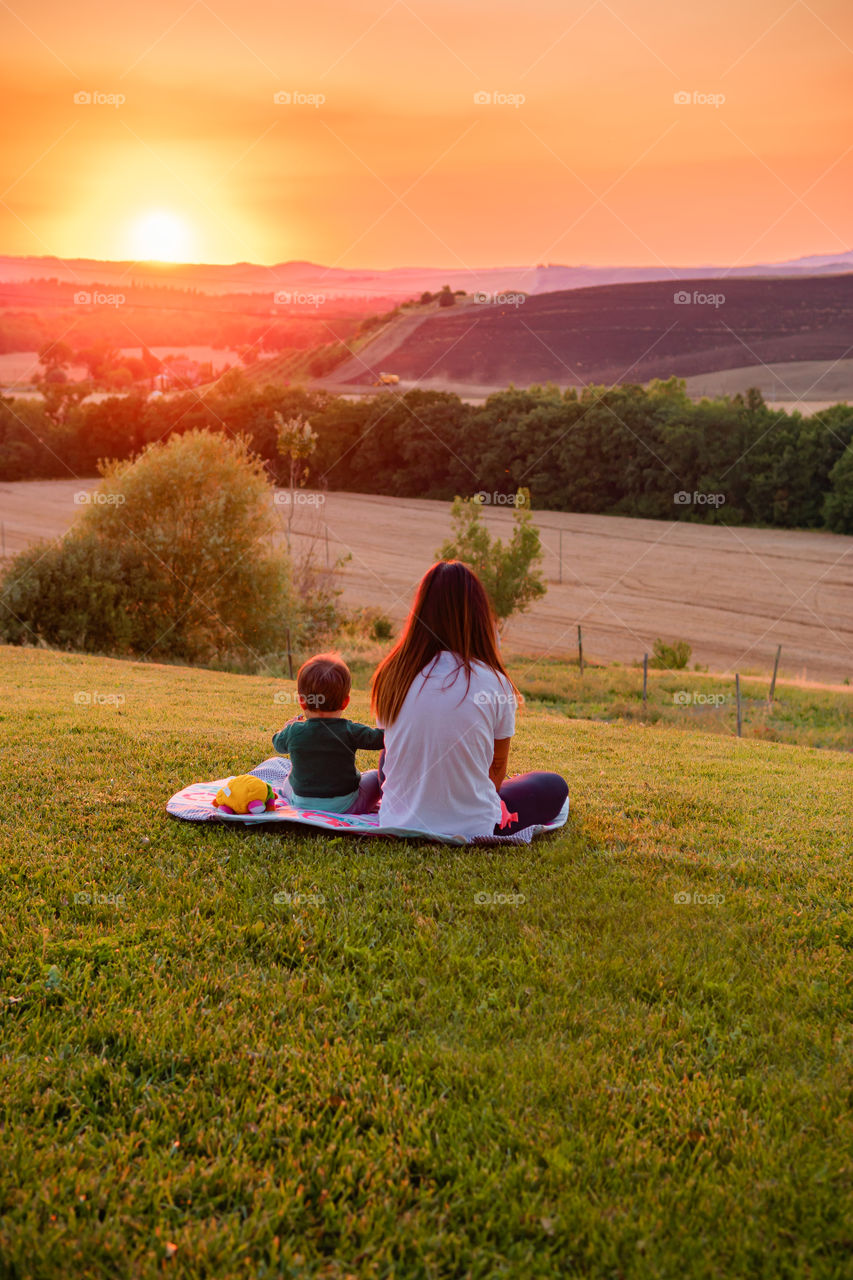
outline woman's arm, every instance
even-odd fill
[[[498,792],[506,776],[511,738],[495,739],[493,760],[489,770],[489,776]]]

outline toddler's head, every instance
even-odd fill
[[[345,662],[335,653],[323,653],[308,659],[300,668],[297,674],[297,693],[303,713],[308,717],[319,715],[338,716],[346,707],[350,701],[351,675]]]

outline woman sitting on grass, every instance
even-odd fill
[[[505,780],[510,740],[515,730],[516,691],[498,655],[496,623],[486,592],[476,574],[459,561],[441,561],[432,566],[421,580],[406,625],[395,646],[373,675],[371,705],[378,725],[385,729],[385,756],[380,826],[471,837],[511,833],[535,824],[545,824],[557,817],[567,798],[568,785],[557,773],[531,772]]]

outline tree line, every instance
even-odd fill
[[[483,494],[486,503],[509,501],[521,486],[530,491],[533,508],[722,523],[827,529],[853,534],[853,409],[840,403],[810,417],[770,409],[757,392],[693,403],[680,380],[563,391],[553,386],[505,389],[476,406],[444,392],[414,390],[402,395],[387,392],[354,401],[298,387],[255,386],[235,369],[204,395],[194,392],[159,399],[133,394],[96,403],[73,403],[58,386],[46,401],[0,399],[0,480],[94,476],[99,460],[131,458],[150,442],[194,429],[225,430],[244,437],[275,479],[283,478],[276,434],[276,415],[306,417],[318,439],[305,478],[310,487],[439,499]]]

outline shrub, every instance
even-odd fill
[[[392,620],[380,610],[373,606],[363,606],[350,610],[343,610],[339,613],[336,632],[333,638],[335,646],[345,648],[350,655],[358,654],[359,658],[365,658],[369,655],[373,665],[386,655],[389,641],[393,638],[394,628]]]
[[[95,651],[149,653],[200,662],[245,653],[268,653],[281,649],[291,613],[288,560],[270,545],[275,526],[270,487],[259,460],[249,455],[245,442],[195,430],[150,447],[134,462],[111,463],[103,469],[104,479],[72,531],[54,551],[39,550],[28,563],[19,556],[7,574],[2,591],[4,632],[19,642],[34,634],[47,643]]]
[[[371,638],[377,641],[385,641],[391,639],[393,632],[393,625],[391,620],[386,615],[379,613],[373,620],[370,629],[370,634]]]
[[[679,670],[687,667],[692,652],[690,644],[685,641],[678,641],[670,646],[659,638],[654,641],[653,648],[653,656],[648,664],[655,669]]]
[[[115,545],[93,536],[72,533],[55,546],[33,545],[15,557],[5,571],[0,588],[0,637],[13,644],[38,643],[96,653],[143,652],[149,637],[149,616],[156,603],[156,585],[147,570],[145,557],[141,550],[121,544]]]

